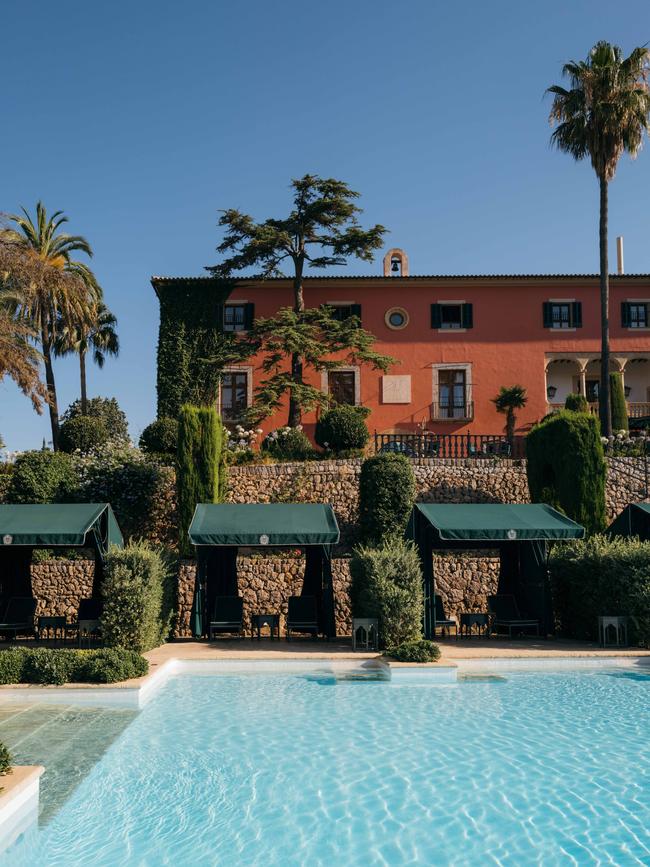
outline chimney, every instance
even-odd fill
[[[616,238],[617,256],[617,275],[624,275],[624,257],[623,236],[619,236]]]

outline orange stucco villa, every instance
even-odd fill
[[[316,376],[314,382],[341,401],[369,406],[368,428],[382,433],[426,430],[436,433],[501,434],[505,421],[491,402],[501,386],[522,384],[528,392],[528,406],[517,415],[519,433],[557,406],[562,406],[569,392],[582,392],[593,405],[598,401],[600,325],[598,276],[594,275],[410,275],[406,253],[394,248],[383,259],[383,276],[342,276],[305,278],[304,293],[306,306],[332,305],[343,315],[359,314],[363,326],[377,337],[376,350],[399,360],[387,374],[367,368],[346,367]],[[612,370],[622,372],[630,416],[650,416],[650,275],[612,275],[610,310]],[[223,330],[242,331],[253,318],[272,316],[281,306],[292,306],[292,282],[288,279],[238,280],[224,307]],[[214,398],[225,419],[234,422],[249,403],[260,376],[258,358],[223,372],[221,393]],[[157,292],[159,285],[209,283],[212,278],[151,278]],[[285,410],[263,424],[265,432],[286,423]],[[317,416],[313,413],[304,418],[305,431],[311,433]]]

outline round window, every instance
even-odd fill
[[[409,321],[408,313],[402,307],[395,307],[388,310],[385,315],[385,321],[388,327],[394,330],[399,330],[405,328]]]

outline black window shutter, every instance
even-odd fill
[[[552,328],[552,304],[549,302],[543,302],[543,328]]]
[[[244,329],[246,330],[250,329],[253,325],[254,320],[255,316],[255,307],[254,303],[248,303],[245,305],[244,318]]]
[[[627,302],[621,302],[621,323],[623,327],[629,327],[629,307]]]
[[[576,328],[582,327],[582,306],[581,302],[572,302],[572,326]]]
[[[461,316],[461,322],[462,328],[469,329],[473,328],[473,305],[470,303],[466,303],[462,305]]]
[[[437,329],[441,328],[441,305],[436,303],[431,304],[431,329]]]
[[[217,305],[216,316],[216,324],[218,332],[223,332],[224,328],[224,312],[225,304],[221,303]]]
[[[350,308],[350,312],[352,316],[358,317],[361,323],[361,318],[362,312],[360,304],[352,304]]]

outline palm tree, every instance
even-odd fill
[[[76,250],[92,257],[91,247],[84,237],[61,232],[60,227],[69,220],[58,210],[49,219],[44,205],[39,201],[36,207],[36,220],[23,208],[23,215],[9,215],[8,220],[17,228],[5,227],[0,234],[1,241],[20,250],[32,263],[35,276],[20,283],[16,288],[16,307],[19,317],[37,330],[44,362],[53,445],[57,451],[59,440],[59,426],[58,407],[52,359],[59,324],[71,325],[87,319],[89,306],[101,299],[101,290],[93,273],[87,265],[71,258]]]
[[[86,316],[70,326],[60,325],[54,349],[56,355],[62,356],[72,353],[79,355],[80,372],[81,413],[86,416],[87,408],[86,354],[91,351],[94,362],[99,368],[103,367],[107,355],[117,356],[119,352],[119,341],[116,330],[117,320],[102,301],[97,301],[89,306]]]
[[[31,342],[35,335],[29,325],[19,320],[12,313],[11,306],[4,303],[3,293],[0,293],[0,381],[6,376],[13,380],[26,396],[30,397],[33,405],[38,413],[42,413],[42,403],[47,400],[47,391],[39,376],[39,364],[41,357]]]
[[[521,409],[526,406],[528,399],[525,388],[519,385],[515,385],[508,387],[502,386],[497,396],[491,400],[495,405],[498,412],[506,415],[505,433],[512,451],[514,448],[514,439],[516,419],[515,410]]]
[[[546,91],[554,95],[550,121],[558,124],[551,137],[551,144],[580,160],[589,157],[600,186],[600,239],[601,365],[599,404],[601,430],[604,435],[611,435],[611,409],[609,377],[609,283],[607,242],[608,184],[614,177],[619,158],[625,151],[635,158],[641,146],[644,132],[649,132],[650,96],[646,82],[650,71],[650,50],[645,47],[637,47],[623,60],[621,48],[601,40],[591,50],[585,61],[567,63],[561,72],[571,81],[569,90],[555,84]]]

